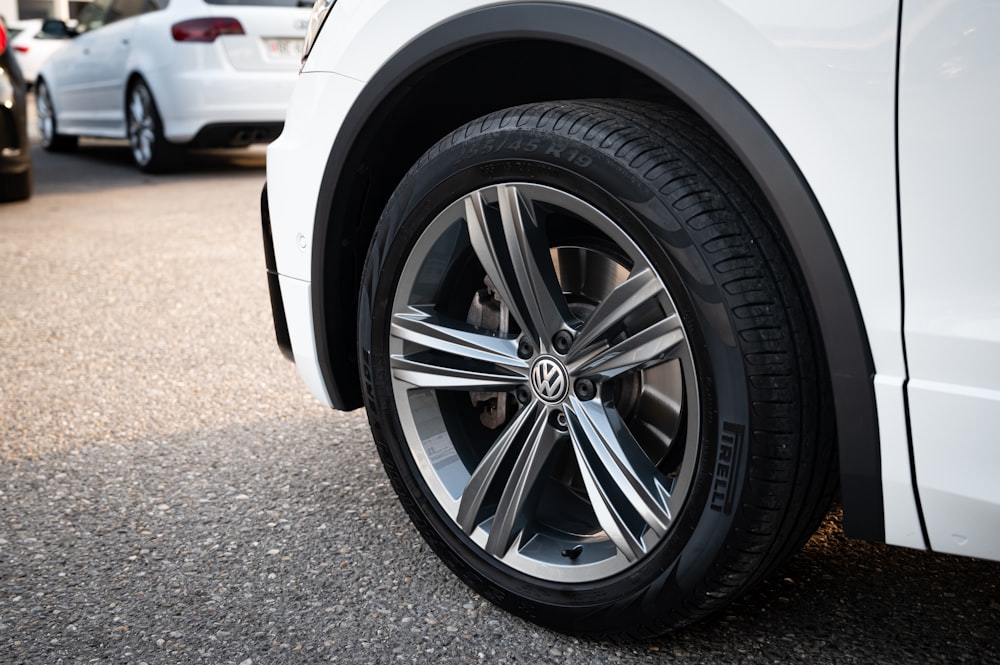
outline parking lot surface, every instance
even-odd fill
[[[194,156],[181,174],[153,177],[135,171],[123,144],[86,141],[77,154],[51,155],[35,150],[36,192],[28,202],[0,206],[0,263],[4,266],[0,305],[0,663],[203,663],[245,665],[273,663],[829,663],[1000,662],[1000,565],[845,540],[835,510],[816,536],[779,572],[720,616],[678,633],[642,643],[592,642],[543,630],[496,609],[457,582],[424,545],[399,507],[377,460],[363,411],[346,414],[328,411],[312,400],[273,341],[259,230],[258,199],[264,176],[262,151]]]

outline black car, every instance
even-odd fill
[[[26,83],[12,52],[8,30],[0,18],[0,202],[22,200],[30,197],[32,186],[32,177],[27,127]]]

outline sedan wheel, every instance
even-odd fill
[[[379,222],[364,275],[359,339],[369,418],[386,470],[417,527],[446,563],[477,591],[510,610],[564,631],[602,634],[652,634],[690,621],[734,597],[780,561],[815,525],[830,500],[831,438],[822,432],[824,378],[795,276],[747,175],[704,128],[686,114],[633,104],[580,103],[517,108],[475,121],[433,148],[402,181]]]
[[[56,152],[74,150],[78,144],[78,137],[59,134],[56,115],[49,88],[43,80],[39,80],[36,87],[36,105],[38,126],[42,145],[45,150]]]
[[[143,81],[139,80],[132,84],[128,96],[126,112],[127,132],[134,163],[142,170],[148,172],[164,172],[177,169],[183,154],[179,147],[170,143],[164,138],[162,123],[151,93]]]

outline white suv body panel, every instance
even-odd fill
[[[853,283],[874,361],[874,385],[880,438],[886,543],[920,548],[926,546],[912,474],[906,391],[907,369],[904,344],[896,160],[896,86],[899,3],[894,0],[857,0],[841,3],[679,1],[664,3],[625,0],[608,9],[608,3],[585,1],[571,3],[618,16],[655,32],[689,52],[730,84],[759,115],[781,142],[808,183],[828,221]],[[268,150],[268,181],[276,262],[279,274],[307,283],[312,278],[311,247],[316,206],[323,173],[339,124],[369,80],[415,37],[460,15],[483,7],[517,3],[446,0],[419,4],[401,0],[338,0],[302,71],[282,136]],[[926,513],[933,547],[941,547],[951,511],[985,499],[975,523],[963,528],[965,534],[979,533],[979,546],[963,553],[1000,558],[1000,528],[995,528],[1000,502],[995,494],[962,497],[968,468],[951,473],[935,473],[927,491],[951,497]],[[288,293],[285,301],[296,363],[318,399],[331,403],[322,386],[307,301]],[[939,397],[917,379],[911,387],[915,446],[940,436],[931,422],[942,408],[928,406]],[[969,430],[994,421],[996,370],[985,372],[976,400],[961,400],[972,419]],[[975,465],[976,445],[986,478],[1000,468],[996,454],[982,458],[991,438],[983,431],[975,444],[971,430],[968,437],[952,437],[948,459],[963,457]],[[908,252],[934,254],[936,240],[912,235],[903,239]],[[933,301],[917,304],[915,290],[908,289],[908,317]],[[940,429],[952,430],[952,416],[937,420]],[[987,347],[997,359],[994,324]],[[955,349],[969,361],[976,362],[971,348]],[[923,464],[932,467],[942,462],[930,453]],[[994,540],[982,540],[983,527],[993,530]],[[940,290],[947,298],[958,285],[953,284]],[[996,89],[984,76],[979,88]]]
[[[1000,135],[994,127],[1000,111],[996,74],[1000,66],[1000,12],[994,3],[942,3],[925,0],[904,2],[900,91],[900,179],[906,344],[910,380],[908,390],[916,477],[930,545],[936,551],[1000,559],[1000,407],[1000,264],[995,253],[1000,239],[996,209],[997,156],[1000,152]]]
[[[337,129],[363,87],[359,81],[333,74],[315,74],[302,77],[294,91],[282,136],[268,147],[268,162],[282,167],[268,170],[268,190],[275,257],[282,282],[282,296],[297,370],[312,394],[325,405],[333,406],[324,384],[317,355],[316,342],[311,324],[313,320],[311,277],[312,228],[322,179]],[[316,123],[315,114],[322,112],[324,120]],[[310,196],[301,196],[302,191],[311,192]]]

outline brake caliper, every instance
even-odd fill
[[[500,299],[488,276],[484,279],[485,287],[477,292],[468,310],[467,322],[479,328],[497,332],[501,335],[507,335],[509,328],[509,309]],[[480,422],[489,429],[497,429],[505,424],[507,420],[509,395],[505,392],[489,392],[475,391],[470,393],[470,398],[474,406],[480,409]]]

